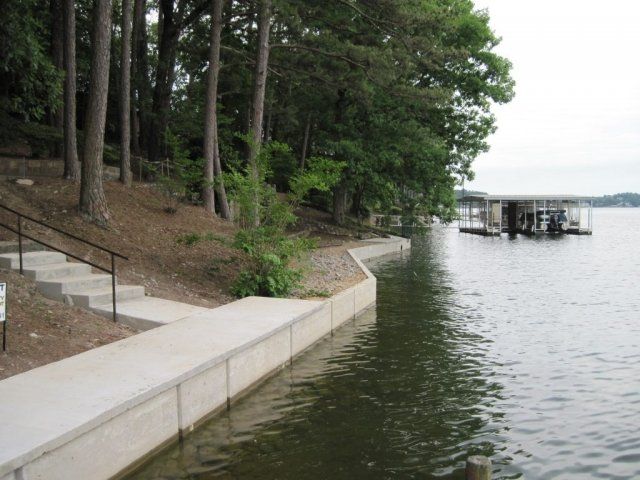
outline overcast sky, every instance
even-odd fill
[[[510,104],[495,107],[498,131],[488,139],[492,149],[474,162],[475,180],[464,186],[493,193],[566,193],[597,195],[629,191],[640,192],[640,20],[640,0],[474,0],[478,8],[489,8],[492,29],[503,39],[497,51],[511,60],[516,87],[516,97]]]

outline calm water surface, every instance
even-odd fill
[[[464,458],[477,452],[492,457],[498,478],[557,479],[640,479],[640,210],[599,209],[594,211],[595,233],[592,237],[556,236],[487,238],[461,234],[452,229],[436,228],[424,239],[416,240],[412,251],[376,263],[371,267],[378,278],[378,306],[304,354],[296,362],[232,408],[162,454],[131,479],[363,479],[416,478],[463,479]]]

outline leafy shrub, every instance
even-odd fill
[[[166,173],[164,168],[160,169],[160,173],[158,175],[158,167],[153,167],[154,172],[157,176],[157,187],[164,195],[168,202],[164,210],[169,213],[173,213],[177,212],[180,201],[188,201],[192,203],[198,203],[203,184],[203,168],[204,162],[203,158],[193,159],[189,157],[189,152],[183,146],[178,137],[173,134],[168,130],[166,135],[166,139],[170,162],[167,166]]]
[[[245,253],[248,259],[248,265],[240,273],[232,288],[232,292],[239,297],[258,295],[284,297],[297,287],[302,277],[300,269],[292,267],[292,261],[302,255],[311,248],[311,243],[307,240],[287,235],[286,229],[296,221],[294,210],[312,189],[328,191],[338,179],[344,164],[320,158],[310,160],[308,169],[303,172],[298,172],[289,179],[290,192],[284,200],[279,198],[274,188],[266,184],[269,160],[277,152],[281,153],[289,151],[289,147],[281,143],[271,142],[260,149],[257,160],[257,172],[252,172],[248,167],[241,171],[233,170],[226,180],[231,198],[237,205],[239,210],[236,220],[242,229],[235,236],[234,246]]]
[[[249,266],[242,270],[232,288],[233,294],[239,297],[254,295],[277,297],[285,296],[297,286],[302,277],[301,270],[291,267],[290,263],[292,259],[298,257],[310,247],[309,243],[302,239],[288,237],[278,228],[274,226],[261,226],[253,228],[242,230],[237,234],[234,244],[235,247],[243,251],[249,259]]]

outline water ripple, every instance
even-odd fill
[[[640,323],[636,314],[640,306],[639,252],[634,233],[640,231],[640,210],[599,210],[595,212],[598,229],[593,237],[520,237],[496,239],[462,235],[451,229],[436,229],[423,241],[416,241],[410,254],[373,266],[378,279],[378,307],[303,354],[295,364],[269,380],[227,412],[204,424],[186,439],[160,455],[131,477],[138,479],[299,479],[387,479],[391,478],[462,479],[465,457],[479,453],[492,457],[497,479],[640,479],[640,387]],[[627,225],[623,232],[614,225]]]

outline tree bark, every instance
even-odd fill
[[[302,147],[301,152],[300,164],[299,166],[301,171],[303,171],[305,167],[310,133],[311,123],[311,114],[308,114],[307,117],[305,127]]]
[[[61,71],[64,69],[64,22],[62,0],[50,0],[51,26],[51,55],[54,66]],[[51,113],[51,125],[59,132],[63,132],[64,118],[64,103]],[[63,155],[63,142],[55,141],[53,147],[52,156],[58,158]]]
[[[216,134],[217,114],[216,110],[217,106],[217,88],[219,68],[220,52],[221,18],[221,14],[222,0],[213,0],[212,4],[209,55],[209,68],[207,78],[203,153],[204,155],[204,171],[203,202],[205,210],[215,216],[214,171],[214,146]]]
[[[80,212],[88,219],[100,225],[107,225],[109,218],[109,213],[103,187],[102,169],[107,100],[109,79],[112,0],[95,0],[93,11],[93,23],[92,46],[88,105],[85,129],[85,141],[80,193]]]
[[[218,131],[216,127],[214,145],[214,174],[218,179],[215,186],[218,197],[220,213],[221,217],[228,220],[232,219],[231,212],[222,175],[222,170],[219,149],[219,140]]]
[[[343,180],[334,188],[333,195],[333,218],[337,225],[342,225],[345,223],[345,219],[347,208],[348,190],[345,181]]]
[[[222,217],[228,219],[230,212],[223,181],[221,175],[221,168],[219,152],[217,117],[217,92],[220,63],[220,44],[221,40],[223,0],[212,0],[212,20],[209,56],[209,70],[207,78],[207,89],[204,138],[204,156],[205,160],[204,173],[205,185],[203,189],[203,197],[205,209],[215,215],[215,198],[213,182],[216,178],[215,192],[217,192],[220,203],[220,212]]]
[[[131,0],[122,0],[122,29],[121,52],[121,109],[120,113],[121,119],[121,126],[120,175],[120,181],[127,186],[131,186],[132,181],[131,162],[130,156],[131,134],[130,114],[131,110],[131,97],[130,93],[131,81],[131,49],[132,9]]]
[[[153,95],[153,101],[151,117],[149,124],[148,147],[148,158],[149,162],[155,162],[160,158],[165,142],[165,136],[168,123],[171,95],[171,89],[173,85],[177,46],[180,30],[175,13],[174,0],[160,0],[160,7],[161,17],[159,22],[160,34],[156,80]]]
[[[133,19],[133,45],[131,67],[132,91],[131,119],[132,127],[132,150],[135,155],[141,155],[142,149],[146,145],[147,131],[148,106],[151,102],[150,97],[151,87],[148,75],[148,54],[146,16],[146,0],[135,0]]]
[[[63,7],[64,29],[64,66],[65,70],[64,93],[64,119],[63,130],[64,146],[63,150],[64,160],[64,178],[70,180],[77,182],[80,178],[80,164],[78,159],[77,144],[76,119],[76,33],[75,10],[74,0],[64,0]]]
[[[264,106],[268,68],[270,24],[271,20],[271,0],[260,0],[260,8],[258,20],[258,44],[254,77],[251,123],[251,143],[249,146],[249,171],[254,181],[259,181],[259,168],[257,162],[257,158],[262,142]],[[257,215],[259,208],[257,194],[254,200],[253,220],[255,225],[259,225],[260,220]]]

